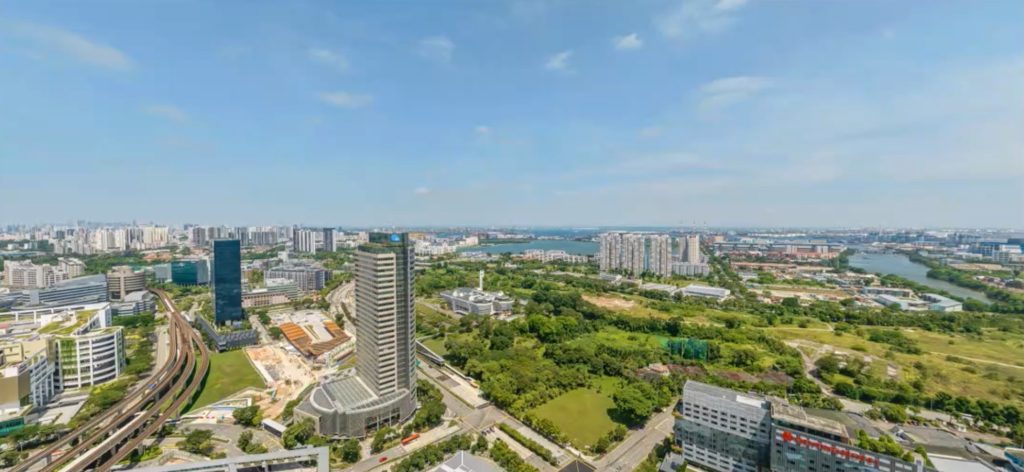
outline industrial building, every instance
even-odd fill
[[[315,422],[318,433],[325,436],[362,437],[379,428],[401,423],[410,417],[416,410],[413,277],[415,258],[413,245],[406,233],[370,233],[369,242],[357,248],[355,288],[357,361],[355,368],[320,380],[311,393],[294,411],[297,417],[311,418]]]

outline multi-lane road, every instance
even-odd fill
[[[208,351],[201,338],[178,312],[171,299],[162,291],[154,290],[167,310],[169,347],[166,362],[147,379],[127,394],[125,398],[106,411],[96,416],[50,445],[25,459],[13,468],[12,472],[69,470],[78,471],[87,469],[108,470],[151,435],[161,428],[168,419],[175,418],[183,405],[198,389],[209,366]]]

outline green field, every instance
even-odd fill
[[[1020,395],[1019,383],[1024,377],[1024,368],[1015,366],[1023,354],[1019,336],[990,330],[979,336],[949,335],[918,330],[900,329],[909,338],[915,340],[924,352],[918,355],[898,353],[893,353],[886,357],[889,346],[869,341],[852,333],[843,335],[824,331],[803,330],[798,328],[773,328],[772,333],[785,339],[804,340],[833,346],[847,352],[858,352],[875,357],[868,370],[883,379],[890,363],[897,368],[896,379],[908,382],[920,377],[918,366],[923,366],[930,374],[925,385],[925,392],[931,395],[941,391],[954,395],[1024,405],[1024,396]],[[812,356],[816,350],[815,346],[804,346],[800,350]]]
[[[597,440],[611,431],[616,425],[609,415],[609,411],[615,407],[611,396],[618,387],[619,380],[611,377],[602,377],[596,380],[594,387],[575,389],[565,393],[532,410],[536,416],[549,419],[567,436],[574,447],[581,449],[592,446]]]
[[[221,400],[245,388],[252,387],[261,388],[266,387],[260,375],[251,364],[242,350],[235,350],[219,353],[211,353],[210,358],[210,368],[200,394],[190,410],[194,410]]]

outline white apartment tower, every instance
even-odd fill
[[[318,232],[313,230],[295,228],[293,231],[292,246],[293,244],[293,251],[299,253],[315,253],[317,246],[317,238]]]
[[[700,234],[693,234],[686,237],[686,244],[684,261],[695,264],[702,262],[700,247]]]
[[[623,236],[623,261],[622,268],[634,276],[638,276],[644,272],[646,268],[646,236],[641,234],[627,234]]]
[[[649,236],[650,246],[648,266],[648,271],[655,274],[666,277],[671,275],[672,240],[668,235],[662,234]]]

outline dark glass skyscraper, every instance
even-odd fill
[[[223,239],[213,241],[212,293],[214,308],[215,320],[217,324],[224,324],[235,321],[241,321],[243,317],[241,302],[241,272],[240,241],[236,239]]]

